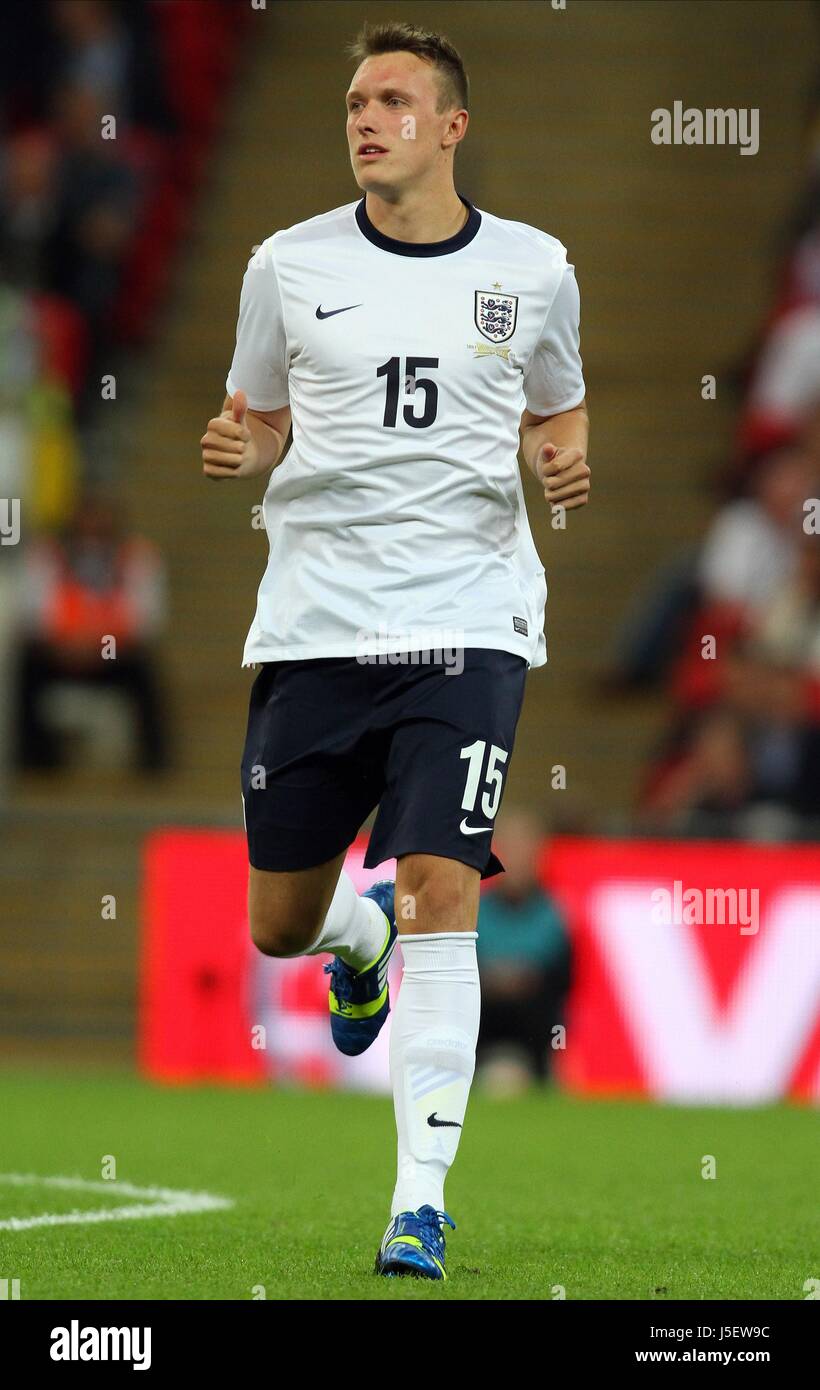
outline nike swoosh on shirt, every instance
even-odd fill
[[[465,835],[483,833],[490,833],[492,827],[473,827],[468,825],[466,818],[464,818],[460,824],[461,833]]]
[[[316,313],[316,318],[322,320],[343,312],[346,312],[357,307],[361,307],[361,304],[356,304],[351,306],[346,306],[342,308],[329,311],[323,311],[321,306],[317,306]]]

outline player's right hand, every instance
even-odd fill
[[[252,477],[258,470],[258,451],[254,440],[245,420],[247,409],[247,397],[243,391],[237,390],[232,399],[231,408],[224,411],[221,415],[210,420],[201,441],[204,474],[212,479]]]

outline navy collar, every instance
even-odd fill
[[[404,256],[423,257],[446,255],[458,251],[470,243],[476,235],[481,225],[481,213],[465,198],[459,194],[460,201],[468,208],[468,217],[463,227],[453,236],[441,241],[426,243],[407,242],[386,236],[374,226],[366,211],[366,197],[358,203],[355,213],[356,221],[361,232],[372,244],[385,251]]]

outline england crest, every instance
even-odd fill
[[[488,291],[475,291],[475,324],[483,336],[494,343],[500,343],[509,339],[515,331],[517,315],[518,296],[506,295]]]

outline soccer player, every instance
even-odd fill
[[[468,83],[461,57],[446,39],[409,24],[389,23],[364,29],[350,51],[358,65],[346,97],[348,146],[360,199],[272,234],[250,258],[241,291],[236,343],[223,409],[202,438],[204,474],[217,480],[269,476],[263,507],[270,551],[242,663],[261,666],[251,691],[241,782],[249,858],[249,922],[259,950],[280,957],[328,953],[330,1023],[335,1044],[346,1054],[359,1054],[373,1042],[389,1011],[387,965],[398,939],[404,971],[391,1029],[390,1066],[398,1140],[398,1170],[389,1224],[376,1259],[377,1272],[445,1279],[444,1184],[462,1133],[475,1060],[481,998],[475,947],[479,882],[503,869],[490,849],[529,667],[544,664],[544,572],[529,530],[517,460],[519,445],[551,508],[577,509],[588,499],[587,416],[579,346],[579,295],[563,244],[539,229],[480,210],[455,190],[454,156],[468,129]],[[365,866],[397,858],[396,878],[359,895],[342,868],[347,848],[377,805]]]

